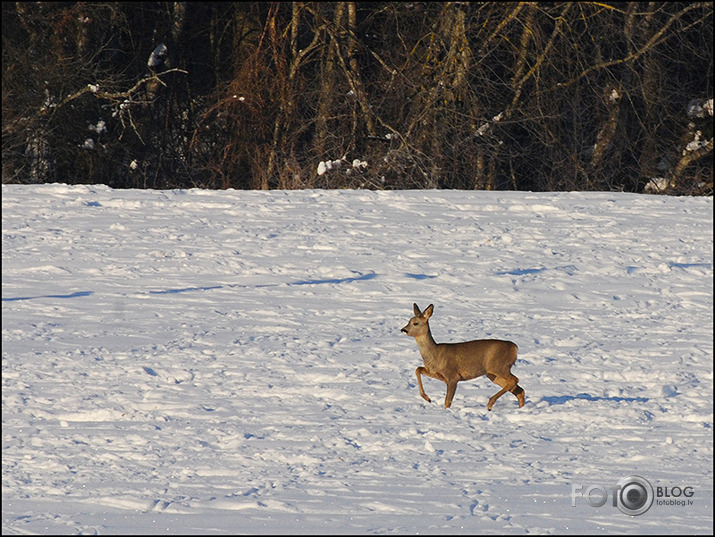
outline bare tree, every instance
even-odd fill
[[[387,3],[328,2],[188,3],[3,3],[3,182],[104,182],[116,187],[291,188],[419,188],[654,191],[681,194],[712,194],[712,3],[708,2],[548,3],[507,2]]]

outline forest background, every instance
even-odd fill
[[[2,7],[2,183],[106,184],[115,188],[298,189],[302,188],[587,190],[713,195],[713,2],[514,3],[331,2],[106,2],[3,2]]]

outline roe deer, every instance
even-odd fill
[[[415,338],[425,365],[416,369],[420,393],[426,401],[432,402],[423,389],[421,374],[443,381],[447,384],[447,390],[444,407],[450,407],[459,381],[472,379],[485,375],[502,389],[488,400],[487,410],[491,410],[496,400],[508,391],[515,395],[521,408],[525,403],[525,391],[517,384],[519,379],[509,371],[517,359],[517,345],[512,342],[494,339],[476,340],[466,342],[437,344],[432,337],[428,322],[433,313],[434,305],[429,305],[423,312],[414,304],[414,316],[401,331]]]

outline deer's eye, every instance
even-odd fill
[[[416,321],[412,324],[416,326],[420,324]]]

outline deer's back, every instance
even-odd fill
[[[517,356],[517,346],[513,342],[493,339],[483,339],[464,342],[439,344],[441,357],[450,369],[456,369],[460,377],[465,380],[475,378],[488,373],[500,376],[508,373],[511,367],[515,363]]]

